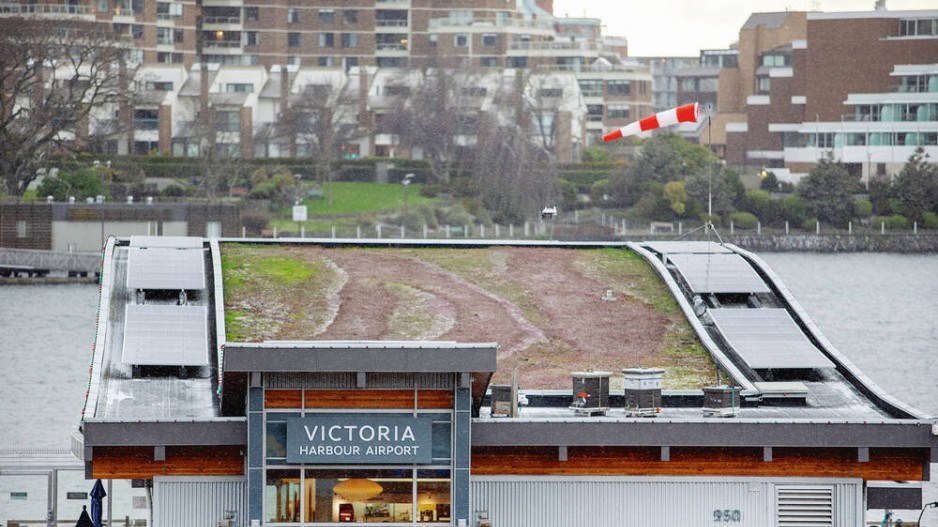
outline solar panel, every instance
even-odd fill
[[[165,236],[130,236],[130,246],[144,248],[156,247],[169,248],[180,248],[197,249],[203,247],[203,239],[199,237]]]
[[[761,278],[743,258],[737,254],[667,254],[667,260],[675,265],[680,273],[685,279],[694,293],[767,293],[771,291]]]
[[[204,366],[209,364],[208,355],[207,306],[147,305],[128,304],[126,308],[122,360],[125,364],[157,366]]]
[[[669,254],[696,253],[706,254],[711,253],[732,253],[732,251],[716,242],[698,241],[662,241],[660,242],[648,242],[643,244],[644,246],[662,254]]]
[[[206,288],[204,253],[203,249],[135,248],[128,248],[127,287],[131,289],[158,290],[200,290]]]
[[[748,366],[754,369],[790,369],[831,368],[835,365],[820,352],[806,337],[785,309],[775,308],[761,308],[759,309],[712,309],[708,312],[726,341]]]

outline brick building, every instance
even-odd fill
[[[589,139],[651,113],[651,78],[646,67],[621,61],[627,43],[621,38],[604,45],[599,19],[553,17],[551,1],[470,0],[457,3],[431,0],[366,0],[338,3],[318,0],[301,4],[284,0],[251,0],[187,2],[128,0],[82,0],[59,4],[3,3],[0,16],[34,16],[79,18],[109,24],[129,48],[124,86],[135,94],[133,100],[100,108],[89,122],[77,123],[74,140],[98,152],[118,154],[203,155],[206,148],[221,156],[264,156],[297,155],[297,146],[285,149],[254,146],[260,140],[283,134],[281,118],[309,86],[328,85],[358,111],[341,125],[361,128],[356,136],[369,135],[345,146],[355,155],[383,155],[392,150],[402,153],[372,128],[384,109],[371,107],[381,72],[431,68],[480,71],[485,75],[505,75],[505,70],[522,70],[575,79],[580,88],[563,93],[581,107],[568,115],[557,114],[554,121],[571,124],[557,133],[571,141],[554,153],[562,163],[573,161]],[[586,125],[571,116],[588,112],[588,133],[582,130]]]
[[[938,156],[938,10],[908,11],[887,11],[881,4],[875,11],[842,13],[806,13],[804,38],[798,38],[798,31],[777,32],[774,39],[760,39],[768,44],[746,55],[748,60],[757,54],[758,60],[745,68],[742,52],[738,71],[724,70],[720,72],[720,98],[745,101],[725,124],[727,163],[750,168],[771,168],[781,180],[797,181],[823,156],[832,155],[865,180],[897,173],[918,145],[933,157]],[[738,83],[725,87],[723,79],[736,74]],[[788,20],[794,20],[795,13],[788,13]]]

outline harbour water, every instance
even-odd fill
[[[938,341],[938,279],[938,255],[910,255],[867,253],[835,254],[795,253],[760,253],[839,351],[890,394],[929,415],[938,415],[938,361],[934,360],[934,343]],[[81,412],[88,382],[98,294],[96,285],[0,285],[0,401],[0,449],[30,447],[66,449]],[[8,498],[20,483],[0,478],[0,496]],[[24,485],[30,488],[30,501],[45,488],[44,478]],[[147,517],[136,502],[131,506],[131,488],[125,490],[126,510],[135,510]],[[76,472],[68,490],[90,488]],[[926,498],[933,501],[938,495],[932,483],[926,486]],[[80,512],[80,502],[64,504]],[[42,513],[45,504],[40,497],[38,510]]]

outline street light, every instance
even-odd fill
[[[921,519],[926,509],[930,507],[938,507],[938,502],[930,502],[932,503],[927,503],[923,506],[917,521],[916,524],[919,527],[921,527]]]
[[[407,173],[403,178],[401,183],[404,187],[404,212],[406,216],[408,209],[408,202],[409,186],[412,180],[416,175],[412,173]]]

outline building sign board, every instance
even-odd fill
[[[411,416],[343,415],[329,414],[309,415],[304,417],[287,418],[287,463],[335,464],[430,464],[432,457],[432,423],[427,420],[421,420]]]
[[[308,214],[307,213],[307,207],[304,205],[294,205],[292,208],[292,217],[293,221],[302,222],[307,221]]]

